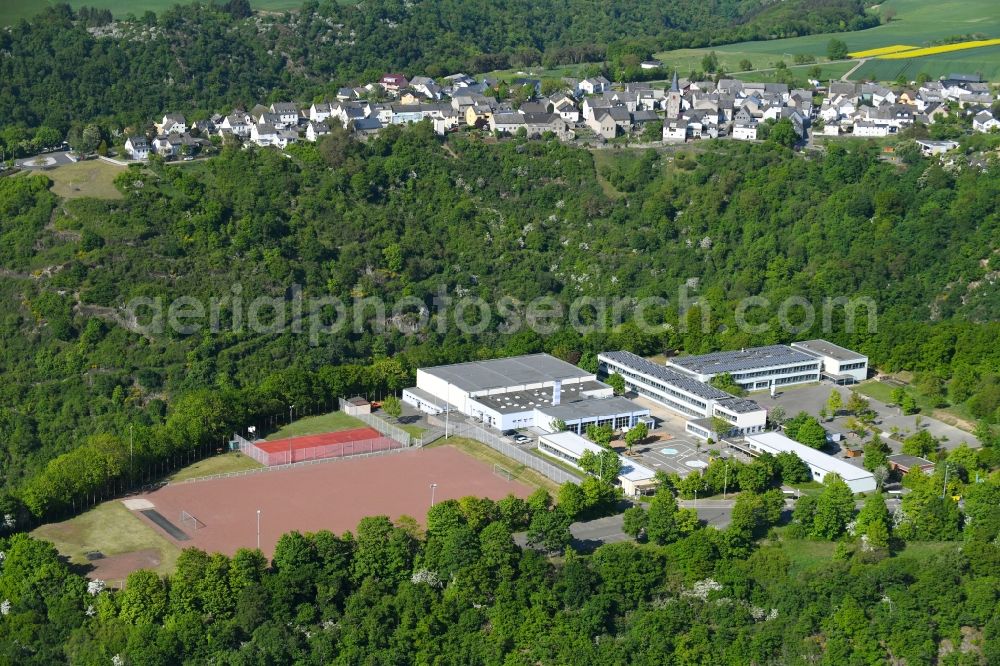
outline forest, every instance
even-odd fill
[[[438,77],[462,71],[478,73],[499,69],[584,62],[644,58],[663,48],[699,46],[875,26],[878,16],[866,13],[864,0],[794,0],[777,4],[759,0],[714,0],[706,5],[677,0],[595,2],[591,0],[562,0],[543,4],[514,0],[484,4],[467,0],[423,1],[376,0],[362,3],[306,2],[297,12],[250,15],[247,2],[179,5],[157,16],[151,12],[106,25],[105,13],[88,10],[75,14],[67,4],[57,4],[0,34],[0,141],[9,152],[20,152],[39,127],[65,135],[72,126],[98,121],[115,125],[116,131],[140,128],[169,111],[182,111],[194,120],[241,105],[293,100],[307,103],[333,97],[339,86],[372,82],[391,70]]]
[[[543,350],[585,366],[603,349],[627,349],[642,354],[700,352],[823,337],[863,351],[880,370],[915,372],[914,386],[936,406],[952,406],[973,421],[983,442],[994,441],[1000,413],[1000,359],[997,288],[999,176],[996,168],[949,171],[926,159],[900,165],[882,161],[876,146],[861,142],[832,147],[824,156],[802,157],[777,144],[743,145],[727,142],[671,153],[622,151],[600,156],[553,140],[492,142],[472,134],[441,139],[422,125],[393,129],[364,144],[337,132],[316,145],[296,145],[289,158],[269,150],[224,149],[218,157],[188,166],[132,167],[118,178],[121,200],[56,199],[42,174],[0,178],[0,311],[0,406],[0,437],[5,509],[26,524],[76,512],[85,503],[213,450],[236,428],[271,422],[294,403],[307,413],[331,408],[337,396],[359,393],[376,398],[411,385],[415,367]],[[347,304],[409,301],[434,315],[424,326],[412,324],[413,307],[384,326],[363,306],[358,324],[314,337],[292,325],[254,329],[239,323],[236,295],[271,298],[281,306],[302,299],[333,297]],[[543,334],[529,326],[512,331],[496,310],[475,326],[457,326],[454,308],[437,315],[440,295],[523,306],[544,295],[566,309],[579,297],[619,299],[627,305],[657,296],[664,304],[638,313],[626,306],[621,322],[600,310],[583,308],[580,326],[563,319]],[[173,300],[222,301],[217,328],[147,330],[125,307],[136,298]],[[876,319],[837,308],[824,322],[823,299],[862,297],[877,305]],[[745,313],[749,321],[737,326],[737,306],[744,297],[767,299]],[[782,309],[790,296],[817,308],[811,322],[799,308]],[[135,464],[125,465],[131,443]]]
[[[738,475],[745,484],[726,530],[700,526],[691,509],[679,509],[670,488],[659,491],[646,509],[628,509],[625,530],[647,536],[578,553],[569,544],[572,497],[599,504],[611,486],[594,478],[561,487],[557,505],[543,489],[524,500],[511,496],[496,502],[470,497],[437,503],[426,515],[426,530],[411,518],[366,517],[349,533],[284,534],[269,561],[257,550],[239,549],[232,557],[185,548],[168,578],[143,569],[129,575],[123,590],[109,589],[70,570],[51,545],[20,533],[0,541],[0,655],[9,664],[353,664],[653,664],[716,666],[726,664],[934,664],[979,666],[1000,660],[1000,549],[998,545],[1000,486],[994,482],[968,485],[964,539],[955,531],[963,519],[952,499],[938,499],[936,481],[914,490],[924,510],[909,515],[940,530],[927,543],[894,520],[880,494],[869,497],[858,513],[848,486],[832,474],[817,497],[802,497],[789,520],[781,490],[749,491],[756,474]]]

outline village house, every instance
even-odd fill
[[[595,78],[588,78],[583,80],[578,83],[578,94],[587,95],[601,94],[607,91],[610,91],[611,85],[610,81],[601,75]]]
[[[386,74],[378,82],[385,91],[394,93],[408,87],[409,83],[404,75],[396,73],[394,74]]]
[[[685,142],[688,134],[687,119],[677,118],[665,122],[663,128],[663,141],[668,142]]]
[[[236,136],[242,138],[250,135],[251,128],[251,124],[246,114],[234,112],[224,118],[219,126],[220,131],[227,131]]]
[[[982,132],[987,133],[995,130],[1000,132],[1000,120],[994,117],[990,111],[984,110],[974,116],[973,121],[973,129],[978,132]]]
[[[278,121],[286,127],[292,127],[297,126],[300,118],[298,107],[293,103],[273,103],[270,107],[270,112],[278,117]]]
[[[185,118],[182,114],[177,114],[169,113],[164,115],[160,123],[156,123],[157,134],[172,134],[170,133],[182,134],[188,131],[187,124]]]
[[[328,126],[325,122],[309,122],[307,126],[305,134],[307,141],[316,142],[321,137],[330,133],[330,130]]]
[[[349,126],[352,132],[357,135],[363,137],[373,136],[383,129],[383,124],[376,118],[360,118],[351,121]]]
[[[150,146],[146,138],[142,136],[129,137],[124,144],[124,151],[132,160],[147,160],[150,152]]]

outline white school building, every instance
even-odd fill
[[[873,474],[866,470],[797,442],[776,431],[745,436],[746,452],[755,456],[765,452],[775,455],[784,452],[793,452],[808,466],[815,481],[822,482],[827,474],[834,473],[838,475],[844,480],[854,493],[870,492],[875,490],[877,485]],[[738,448],[744,448],[739,444],[734,444]]]
[[[649,410],[623,398],[614,396],[612,387],[597,380],[596,375],[547,354],[535,354],[515,357],[455,364],[417,369],[417,385],[403,390],[403,401],[429,414],[441,414],[447,411],[456,411],[499,430],[535,427],[545,431],[553,431],[552,422],[564,421],[568,430],[583,433],[589,425],[609,425],[616,430],[630,428],[641,420],[649,420]]]
[[[627,389],[661,404],[690,419],[687,430],[690,434],[706,439],[712,436],[702,420],[718,416],[732,425],[732,434],[744,434],[764,431],[766,424],[766,410],[753,401],[731,395],[706,383],[666,366],[660,365],[627,351],[599,353],[598,359],[602,373],[609,374],[618,373],[624,378]]]

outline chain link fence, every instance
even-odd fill
[[[387,422],[385,420],[370,414],[351,414],[352,418],[357,418],[381,433],[407,446],[412,444],[410,433],[403,429]],[[348,414],[348,407],[349,403],[343,398],[339,398],[339,403],[340,411]]]
[[[464,437],[478,441],[497,451],[507,457],[545,476],[556,483],[561,484],[568,481],[578,484],[582,478],[565,470],[529,452],[515,446],[500,435],[478,425],[462,420],[451,420],[448,426],[449,435]],[[446,423],[438,417],[429,416],[427,420],[436,426],[444,427]]]

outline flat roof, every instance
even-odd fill
[[[936,466],[934,462],[921,457],[905,454],[895,454],[887,457],[887,461],[908,468],[931,466],[931,467]]]
[[[649,480],[655,478],[655,472],[652,470],[637,463],[626,457],[619,456],[622,463],[621,472],[618,478],[626,479],[634,483]]]
[[[791,346],[809,353],[832,358],[841,362],[859,360],[867,360],[866,356],[824,340],[820,339],[816,339],[791,343]]]
[[[844,481],[874,478],[873,474],[865,470],[811,448],[793,440],[782,434],[775,432],[766,432],[761,434],[746,435],[745,439],[753,442],[764,448],[777,452],[793,452],[808,465],[824,471],[838,474]]]
[[[642,357],[627,351],[616,351],[614,352],[604,352],[598,355],[654,378],[672,387],[686,392],[706,400],[713,400],[739,413],[743,413],[763,409],[752,400],[736,397],[722,390],[694,378],[681,372],[652,362]]]
[[[541,353],[483,361],[478,361],[422,368],[420,370],[434,376],[441,378],[463,391],[470,392],[527,384],[579,378],[593,377],[593,374],[548,354]]]
[[[502,414],[530,411],[536,407],[551,406],[553,395],[553,386],[523,391],[513,391],[499,394],[478,396],[470,398],[480,404]],[[583,393],[585,392],[606,389],[610,390],[610,386],[594,380],[586,380],[578,383],[562,385],[560,402],[572,402],[588,399]]]
[[[765,410],[759,404],[752,400],[736,396],[728,398],[720,399],[716,401],[718,406],[728,409],[736,413],[747,413]]]
[[[584,452],[589,450],[597,454],[602,453],[605,449],[577,434],[570,431],[562,431],[560,432],[552,433],[539,436],[539,442],[545,442],[556,447],[561,449],[572,456],[577,459],[582,456]]]
[[[815,357],[785,345],[772,345],[738,350],[717,352],[700,355],[672,358],[667,363],[690,372],[705,375],[737,372],[762,368],[817,361]]]
[[[448,404],[445,400],[426,391],[415,386],[404,389],[404,391],[413,395],[425,403],[433,405],[442,409],[445,409]]]
[[[634,414],[639,413],[647,416],[651,411],[621,396],[612,396],[614,397],[586,399],[571,402],[563,402],[558,405],[540,406],[536,408],[550,418],[571,421],[582,419],[591,419],[624,414]]]

